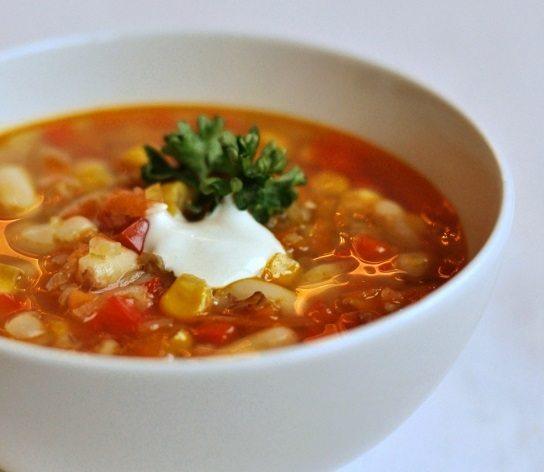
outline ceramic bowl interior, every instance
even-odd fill
[[[25,54],[11,57],[9,68],[0,68],[0,84],[11,93],[3,95],[0,110],[0,128],[34,119],[71,111],[120,104],[167,102],[201,102],[267,109],[300,116],[332,125],[355,133],[402,158],[424,174],[448,196],[460,213],[468,239],[471,256],[475,255],[489,237],[497,218],[503,197],[501,170],[489,147],[468,121],[427,91],[393,73],[384,74],[383,68],[368,64],[361,68],[354,67],[354,59],[334,53],[325,53],[327,67],[322,66],[323,51],[303,46],[296,47],[276,41],[252,42],[241,38],[225,36],[219,43],[213,37],[188,36],[179,47],[171,47],[172,37],[166,35],[149,41],[142,37],[138,40],[138,56],[133,55],[134,41],[116,41],[105,48],[100,40],[85,46],[88,53],[80,55],[78,45],[86,39],[74,39],[71,45],[54,50],[55,42],[40,46],[48,52],[30,61],[25,60]],[[480,187],[480,193],[466,190]],[[28,55],[37,52],[29,47]],[[115,63],[115,68],[103,66]]]

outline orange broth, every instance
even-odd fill
[[[11,290],[0,290],[0,334],[36,344],[77,351],[134,356],[167,357],[190,357],[229,353],[228,347],[250,335],[275,327],[287,327],[298,342],[308,342],[364,325],[418,300],[454,276],[466,264],[467,252],[461,224],[454,208],[430,181],[397,158],[358,137],[324,125],[266,112],[208,106],[170,106],[140,106],[92,111],[36,123],[0,135],[0,166],[9,162],[27,169],[42,200],[40,208],[18,220],[43,221],[54,215],[81,215],[92,221],[102,235],[115,240],[125,227],[145,216],[137,202],[142,203],[143,187],[138,168],[127,165],[126,152],[147,143],[160,147],[162,138],[182,120],[194,124],[198,115],[223,116],[227,129],[242,135],[253,125],[259,126],[262,143],[271,140],[286,148],[289,161],[301,167],[308,177],[307,185],[299,188],[299,198],[285,214],[271,218],[268,227],[300,267],[295,277],[278,282],[263,274],[265,281],[276,282],[295,293],[300,302],[296,314],[286,313],[259,292],[244,300],[232,299],[219,288],[214,291],[214,303],[197,316],[178,319],[162,313],[159,300],[176,278],[151,258],[141,263],[143,276],[134,282],[138,296],[146,297],[145,307],[121,291],[97,290],[82,281],[77,272],[77,261],[88,249],[88,237],[58,246],[49,254],[37,256],[21,252],[3,231],[18,219],[5,219],[0,224],[0,255],[29,261],[40,273]],[[31,312],[41,327],[35,336],[21,337],[9,322],[24,312]],[[104,181],[74,174],[77,163],[90,160],[103,163],[108,174]],[[90,206],[77,203],[90,189],[103,192]],[[110,196],[121,188],[131,191],[114,200]],[[135,209],[132,215],[123,205]],[[104,210],[107,199],[111,208]],[[50,282],[56,274],[59,281]]]

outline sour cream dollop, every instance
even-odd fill
[[[167,270],[171,270],[178,276],[184,273],[194,275],[204,280],[212,287],[221,287],[238,280],[259,275],[269,259],[275,254],[285,252],[283,246],[267,228],[256,221],[249,212],[238,210],[230,196],[217,206],[213,212],[202,220],[197,222],[189,222],[181,215],[172,216],[167,210],[167,204],[158,203],[149,208],[146,217],[149,222],[149,229],[145,241],[144,250],[161,257]]]

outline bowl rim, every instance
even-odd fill
[[[500,252],[508,239],[513,220],[514,208],[514,193],[513,178],[508,164],[475,123],[445,97],[412,77],[397,70],[339,48],[311,41],[250,33],[186,30],[139,30],[102,31],[73,35],[54,37],[0,50],[0,65],[11,60],[42,54],[54,50],[82,47],[90,44],[170,38],[181,40],[188,38],[226,41],[233,40],[256,43],[260,45],[291,49],[337,59],[354,66],[363,66],[402,82],[440,102],[446,110],[470,126],[490,152],[499,174],[501,198],[498,214],[492,229],[484,243],[463,269],[450,280],[416,302],[368,324],[351,330],[341,335],[326,337],[310,344],[301,343],[260,354],[181,359],[140,358],[125,356],[108,356],[64,350],[22,342],[0,336],[0,356],[9,356],[29,362],[89,370],[114,371],[160,375],[175,373],[190,373],[194,375],[224,372],[233,368],[248,370],[291,364],[328,355],[374,338],[387,335],[413,322],[424,312],[447,297],[459,287],[471,280],[486,263]]]

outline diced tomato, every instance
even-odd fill
[[[135,307],[133,300],[117,296],[112,296],[106,300],[104,304],[99,310],[94,318],[89,322],[91,327],[97,331],[106,331],[111,334],[116,335],[127,335],[134,334],[137,330],[139,325],[143,320],[143,313]]]
[[[330,335],[338,333],[340,331],[337,325],[336,324],[328,323],[330,324],[326,324],[322,331],[319,334],[305,338],[304,341],[305,342],[313,341]]]
[[[425,296],[438,287],[438,283],[428,283],[426,284],[409,288],[402,291],[402,295],[403,299],[409,303],[412,303],[420,299]]]
[[[141,218],[130,225],[126,228],[118,235],[117,240],[122,244],[129,249],[133,250],[140,254],[143,249],[146,236],[149,229],[149,222],[145,218]]]
[[[331,309],[331,308],[324,303],[315,303],[308,312],[306,316],[319,326],[326,323],[332,323],[336,320],[337,316]]]
[[[123,189],[115,191],[109,195],[104,205],[104,211],[113,214],[117,213],[137,218],[144,216],[147,208],[147,201],[143,189],[139,188],[136,188],[132,190]]]
[[[154,277],[148,281],[144,284],[148,292],[152,297],[156,298],[160,298],[160,296],[164,293],[165,289],[164,285],[159,277]]]
[[[132,190],[121,189],[111,193],[103,204],[98,214],[98,218],[101,224],[102,230],[109,230],[118,231],[126,227],[136,221],[144,217],[147,209],[147,200],[144,192],[140,187]]]
[[[89,219],[94,220],[97,216],[100,210],[100,205],[99,198],[96,197],[96,195],[89,194],[79,198],[73,202],[62,211],[62,217],[67,218],[78,215],[79,216],[83,216]]]
[[[22,310],[26,306],[26,302],[18,299],[12,296],[12,295],[0,293],[0,320],[18,311]]]
[[[237,334],[236,326],[230,323],[221,321],[217,321],[215,322],[208,322],[192,329],[192,334],[198,342],[209,343],[219,346],[226,344],[234,339]]]
[[[353,328],[361,324],[360,318],[357,312],[348,312],[340,315],[336,323],[336,324],[340,331],[341,331]]]
[[[362,234],[352,237],[352,245],[356,255],[360,258],[367,261],[378,261],[386,259],[392,255],[392,248],[387,243],[366,235]]]

